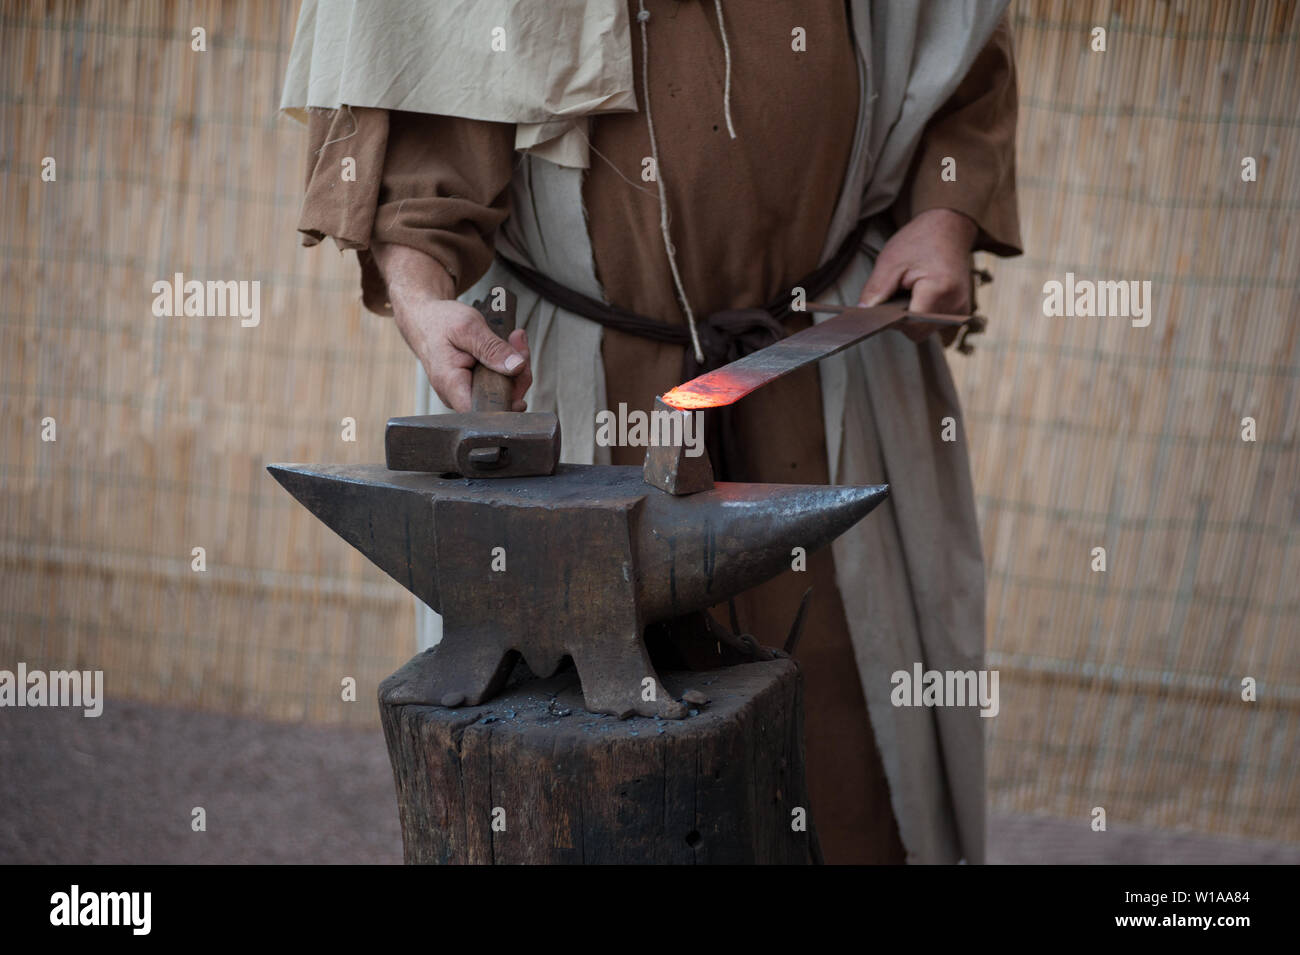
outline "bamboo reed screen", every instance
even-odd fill
[[[415,369],[392,325],[360,308],[355,262],[327,247],[302,250],[294,228],[306,169],[303,133],[276,112],[296,10],[289,3],[64,3],[3,5],[3,214],[5,222],[3,604],[0,667],[22,658],[32,667],[102,667],[108,693],[295,720],[373,723],[377,682],[413,653],[411,598],[306,513],[263,470],[270,461],[380,461],[385,418],[412,409]],[[245,329],[237,318],[154,318],[152,283],[178,272],[187,278],[261,281],[261,324]],[[48,415],[57,421],[57,442],[42,443],[40,422]],[[41,182],[41,162],[55,157],[57,181]],[[193,28],[206,29],[207,52],[191,50]],[[343,678],[357,680],[357,703],[343,701]],[[345,417],[356,420],[356,442],[342,441]],[[206,551],[206,572],[192,570],[195,546]]]
[[[997,279],[981,296],[992,323],[973,357],[952,359],[966,405],[988,558],[990,662],[1001,670],[1002,708],[989,730],[991,806],[1087,819],[1096,805],[1117,821],[1299,841],[1300,585],[1300,332],[1297,289],[1300,189],[1300,44],[1294,3],[1038,3],[1014,6],[1021,94],[1019,180],[1027,255],[989,263]],[[373,724],[375,684],[414,650],[411,598],[300,508],[263,471],[268,461],[379,461],[381,422],[412,407],[416,369],[391,325],[360,309],[355,262],[327,247],[300,250],[293,228],[305,169],[301,128],[275,115],[295,14],[293,4],[233,3],[0,3],[0,205],[4,227],[0,579],[0,667],[103,668],[109,694],[290,720]],[[1146,329],[1119,319],[1043,318],[1041,285],[1070,271],[1082,278],[1151,280],[1155,315]],[[178,272],[198,280],[239,278],[261,282],[261,325],[244,329],[237,318],[154,318],[152,283]],[[1107,29],[1107,52],[1089,50],[1091,27]],[[1258,680],[1258,702],[1241,702],[1241,679]],[[1241,159],[1257,160],[1258,182],[1241,182]],[[343,678],[356,679],[358,703],[342,701]],[[1257,441],[1240,439],[1245,416],[1257,420]],[[207,52],[191,50],[193,28],[205,28]],[[1106,547],[1107,571],[1090,569],[1096,546]],[[356,419],[356,442],[343,441],[343,418]],[[55,419],[57,441],[42,441],[44,418]],[[193,547],[206,549],[206,571],[193,570]],[[55,159],[56,181],[41,181],[46,156]]]
[[[986,549],[990,662],[1001,671],[1002,711],[989,728],[991,805],[1089,820],[1092,807],[1104,807],[1110,821],[1300,840],[1300,650],[1300,443],[1300,284],[1300,44],[1294,3],[1021,3],[1012,12],[1020,76],[1019,183],[1026,255],[987,264],[997,276],[981,297],[991,330],[972,358],[952,360],[966,409]],[[1154,316],[1144,329],[1122,318],[1046,318],[1042,285],[1069,272],[1081,279],[1151,280]],[[1107,29],[1105,53],[1089,49],[1093,25]],[[1243,156],[1257,161],[1258,181],[1242,182]],[[1258,702],[1241,701],[1245,677],[1258,681]],[[1092,571],[1092,548],[1106,548],[1107,570]],[[1242,441],[1245,417],[1257,422],[1257,441]]]

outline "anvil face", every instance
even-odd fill
[[[666,698],[641,639],[645,625],[706,608],[773,577],[790,565],[794,547],[813,553],[858,521],[888,495],[886,486],[845,487],[720,483],[710,490],[678,498],[646,485],[638,467],[560,465],[554,475],[511,479],[451,479],[372,466],[272,465],[269,470],[299,501],[387,573],[445,617],[443,642],[403,670],[404,702],[447,705],[476,704],[492,696],[506,680],[516,652],[541,676],[553,674],[567,654],[578,669],[589,710],[619,715],[684,716],[684,706]]]

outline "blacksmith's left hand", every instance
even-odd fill
[[[877,258],[874,269],[859,297],[859,305],[871,306],[880,304],[894,297],[900,289],[912,292],[909,307],[913,311],[968,316],[972,310],[971,251],[979,230],[973,219],[951,209],[937,208],[923,211],[895,233],[886,243]],[[906,322],[899,329],[917,342],[936,332],[935,327]]]

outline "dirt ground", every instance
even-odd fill
[[[286,725],[109,699],[100,718],[84,718],[78,710],[7,708],[0,712],[0,863],[401,863],[401,847],[392,774],[381,731]],[[192,831],[193,808],[205,809],[206,831]]]
[[[72,709],[5,709],[0,712],[0,863],[401,863],[401,848],[392,775],[381,731],[289,725],[109,699],[100,718],[88,720]],[[994,814],[990,821],[990,862],[1161,863],[1300,863],[1300,847],[1241,841],[1203,835],[1112,826],[1107,833],[1092,833],[1086,822]],[[207,831],[193,831],[194,808],[203,808]]]

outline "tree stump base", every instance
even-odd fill
[[[379,686],[381,716],[396,783],[405,861],[409,864],[619,863],[692,864],[808,863],[819,856],[810,817],[805,778],[800,673],[792,660],[780,659],[699,671],[661,673],[674,698],[693,687],[711,699],[682,721],[635,717],[624,720],[586,712],[577,673],[571,669],[544,680],[526,674],[485,705],[452,709],[387,702],[392,677]]]

